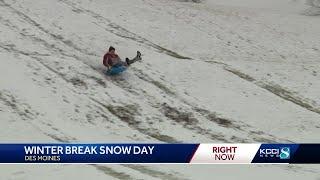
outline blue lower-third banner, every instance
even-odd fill
[[[266,163],[276,164],[280,163],[287,164],[316,164],[320,163],[320,144],[0,144],[0,163],[85,163],[89,164],[106,163],[175,163],[212,164],[243,164]]]

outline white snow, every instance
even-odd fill
[[[211,143],[232,142],[236,143],[265,142],[319,142],[320,130],[320,61],[320,19],[316,16],[307,16],[311,4],[313,13],[317,11],[317,1],[306,3],[302,0],[207,0],[196,3],[177,0],[120,0],[116,1],[96,0],[44,0],[40,1],[26,0],[0,0],[0,96],[1,142],[194,142]],[[254,178],[267,179],[266,173],[274,178],[301,179],[318,179],[319,166],[265,166],[195,165],[191,166],[177,165],[111,165],[71,165],[65,166],[37,165],[27,166],[19,165],[0,166],[1,179],[56,179],[55,174],[62,178],[128,179],[207,179],[212,177],[237,178]],[[109,45],[114,45],[122,58],[134,56],[137,49],[143,53],[143,61],[132,65],[125,73],[117,77],[106,76],[103,72],[102,57]]]

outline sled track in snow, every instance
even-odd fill
[[[141,44],[143,44],[147,46],[147,47],[151,47],[157,51],[157,52],[164,53],[175,58],[180,59],[191,59],[191,58],[178,54],[178,53],[161,46],[150,41],[149,40],[142,37],[137,34],[133,33],[126,29],[114,23],[108,19],[94,12],[87,9],[85,9],[76,5],[77,4],[67,0],[57,0],[62,3],[63,3],[71,8],[77,12],[81,13],[85,13],[90,16],[98,20],[98,22],[93,22],[93,23],[107,31],[118,36],[123,38],[132,40]],[[100,25],[103,22],[104,26]]]
[[[254,130],[249,130],[254,128],[242,122],[235,123],[235,121],[225,118],[220,117],[214,112],[201,108],[197,107],[176,94],[175,92],[158,81],[154,82],[154,80],[148,77],[149,76],[141,71],[142,70],[137,69],[135,75],[147,82],[153,84],[164,92],[165,92],[167,96],[174,98],[178,100],[183,104],[189,107],[190,111],[180,109],[170,106],[166,103],[162,104],[161,110],[166,117],[180,124],[185,128],[203,135],[209,136],[210,139],[218,140],[222,142],[231,142],[236,141],[247,142],[251,142],[251,140],[238,138],[234,137],[232,139],[228,140],[219,134],[208,131],[197,125],[192,121],[199,121],[195,117],[194,112],[198,113],[201,117],[221,127],[230,128],[236,131],[244,131],[253,136],[253,140],[267,142],[275,142],[276,137],[263,132]],[[150,99],[147,101],[154,102],[153,98],[146,95],[145,98]],[[282,141],[287,141],[289,140],[282,139]],[[152,103],[157,105],[157,102]],[[266,137],[261,137],[262,134]],[[186,119],[184,120],[178,120],[180,119]],[[254,137],[258,135],[259,137]]]
[[[7,91],[0,91],[0,101],[3,102],[4,105],[8,107],[22,119],[22,120],[27,121],[28,121],[40,113],[33,113],[30,106],[28,104],[22,103],[21,102],[17,100],[17,98]]]
[[[47,34],[52,38],[56,40],[58,40],[67,46],[71,47],[76,50],[85,54],[92,56],[97,56],[95,53],[91,52],[90,52],[86,49],[81,48],[79,47],[70,40],[64,39],[64,37],[60,35],[55,34],[51,32],[43,27],[41,25],[24,13],[11,6],[11,5],[7,3],[3,0],[0,0],[0,6],[2,6],[6,7],[10,9],[19,16],[21,17],[33,26],[38,28],[41,31]]]
[[[151,106],[157,109],[169,120],[180,125],[184,128],[213,140],[227,143],[228,142],[233,142],[237,141],[244,142],[252,142],[252,140],[258,141],[269,142],[276,142],[276,138],[273,136],[260,131],[252,130],[254,128],[244,123],[240,122],[236,123],[234,121],[224,118],[219,117],[217,114],[204,109],[199,108],[179,97],[172,91],[170,89],[158,82],[154,84],[153,80],[146,74],[139,70],[134,74],[144,81],[149,82],[160,89],[162,91],[169,97],[178,100],[181,105],[187,106],[190,110],[182,109],[172,106],[166,103],[162,103],[154,100],[155,98],[145,93],[143,98],[147,99]],[[236,131],[246,132],[247,134],[252,136],[252,139],[244,139],[237,137],[231,137],[231,139],[224,138],[224,135],[216,132],[213,132],[212,129],[207,129],[199,125],[199,119],[197,119],[194,112],[198,113],[202,119],[206,121],[206,123],[212,123],[219,126]],[[128,91],[135,88],[129,84],[127,84],[124,86]],[[283,139],[281,141],[289,142],[289,140]]]
[[[120,120],[125,123],[130,127],[137,130],[142,133],[147,135],[162,142],[172,142],[170,143],[179,142],[174,138],[166,135],[162,135],[161,133],[154,129],[151,129],[143,128],[139,125],[141,122],[136,120],[136,116],[138,115],[137,110],[138,112],[137,107],[134,106],[136,105],[129,105],[117,106],[107,105],[100,102],[95,99],[91,98],[91,100],[95,102],[101,106],[106,110],[107,110],[116,117]]]
[[[0,102],[1,102],[10,109],[25,122],[30,124],[40,132],[49,137],[59,142],[68,142],[75,139],[66,135],[55,127],[50,123],[43,121],[37,121],[35,120],[42,119],[41,114],[33,109],[32,108],[31,106],[8,91],[4,90],[0,92]],[[48,129],[44,130],[38,126],[39,123],[43,125]],[[53,132],[47,132],[51,130]]]
[[[226,70],[237,76],[241,78],[256,85],[257,86],[262,88],[279,97],[285,100],[293,103],[305,109],[315,113],[320,114],[320,108],[318,108],[311,104],[316,104],[313,101],[305,98],[302,98],[298,95],[288,90],[287,90],[279,85],[273,84],[269,82],[269,83],[258,81],[254,78],[244,73],[232,68],[228,67],[225,66],[225,70]]]

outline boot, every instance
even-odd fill
[[[125,60],[128,66],[131,64],[129,58],[126,58]]]
[[[139,51],[137,51],[137,57],[140,61],[141,59],[141,52]]]

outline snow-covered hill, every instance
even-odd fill
[[[315,16],[305,16],[304,12],[308,7],[303,1],[281,0],[234,0],[226,1],[218,0],[196,1],[164,0],[44,0],[40,1],[26,0],[0,0],[0,96],[1,142],[218,142],[319,142],[320,130],[320,38],[320,18]],[[1,179],[56,179],[57,174],[60,178],[129,179],[207,179],[213,177],[270,178],[261,174],[267,173],[271,176],[295,179],[319,179],[319,166],[213,166],[205,165],[189,166],[175,165],[165,166],[155,165],[151,166],[115,165],[110,166],[92,165],[34,166],[0,166]],[[102,56],[110,45],[114,45],[122,58],[134,56],[137,49],[143,53],[143,61],[135,64],[121,76],[115,77],[105,76],[102,64]]]

